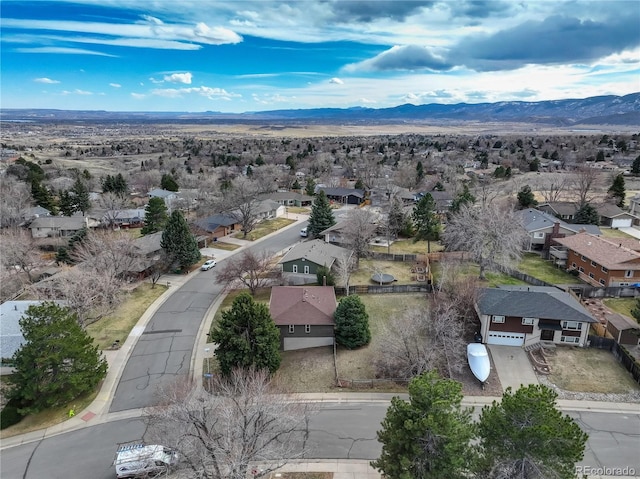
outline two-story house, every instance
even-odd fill
[[[632,238],[604,238],[585,233],[581,233],[570,237],[553,239],[558,246],[550,248],[550,255],[559,259],[562,257],[566,258],[566,268],[570,270],[577,270],[581,279],[592,285],[602,287],[629,286],[640,282],[640,241]]]

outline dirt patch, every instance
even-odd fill
[[[640,394],[640,386],[634,382],[630,375],[609,351],[590,348],[557,347],[552,354],[547,354],[547,359],[552,373],[547,376],[547,380],[561,390],[570,392],[616,394]]]
[[[462,393],[466,396],[501,396],[503,393],[503,389],[501,384],[492,358],[489,351],[489,355],[491,362],[491,372],[487,380],[483,386],[473,374],[467,363],[460,373],[454,373],[452,379],[453,379],[462,383]]]
[[[293,392],[303,393],[316,392],[324,392],[333,390],[335,386],[335,372],[333,356],[333,346],[329,347],[320,347],[294,351],[286,351],[282,353],[282,360],[281,365],[276,374],[277,379],[282,381],[284,387]]]

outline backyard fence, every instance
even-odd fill
[[[510,276],[514,278],[518,279],[532,285],[537,286],[557,287],[556,285],[546,282],[516,270],[508,269],[504,272]]]
[[[628,350],[619,344],[618,342],[611,338],[589,335],[588,340],[589,347],[608,350],[613,354],[617,361],[623,365],[627,371],[629,371],[636,382],[640,384],[640,362],[633,357]]]
[[[604,298],[637,297],[640,295],[640,290],[635,287],[611,287],[601,288],[585,285],[577,285],[570,288],[579,296],[583,298]]]
[[[432,285],[428,284],[419,284],[397,285],[355,285],[349,287],[349,294],[375,294],[398,293],[429,293],[433,291]],[[335,287],[335,291],[337,295],[346,295],[346,288],[342,287]]]
[[[374,259],[387,261],[404,262],[414,262],[419,260],[418,256],[422,256],[424,255],[410,254],[399,254],[376,252],[369,252],[369,256]]]

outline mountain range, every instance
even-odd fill
[[[405,104],[390,108],[325,108],[278,110],[240,113],[202,112],[125,112],[40,109],[0,109],[0,121],[72,122],[76,121],[185,122],[219,123],[226,122],[285,122],[289,123],[356,124],[412,123],[441,124],[476,122],[497,122],[524,123],[561,126],[586,125],[615,125],[640,126],[640,92],[620,96],[599,96],[582,99],[573,99],[533,102],[514,101],[490,103],[429,104],[421,105]]]

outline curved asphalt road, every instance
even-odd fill
[[[218,285],[216,269],[223,267],[227,259],[222,259],[214,269],[203,272],[197,272],[166,300],[153,315],[135,345],[123,371],[111,403],[109,411],[114,412],[147,407],[154,405],[158,388],[168,385],[181,375],[189,375],[192,354],[200,326],[212,304],[222,292],[225,285]],[[263,239],[247,247],[256,252],[267,251],[274,254],[300,241],[299,230],[307,224],[302,222]]]

